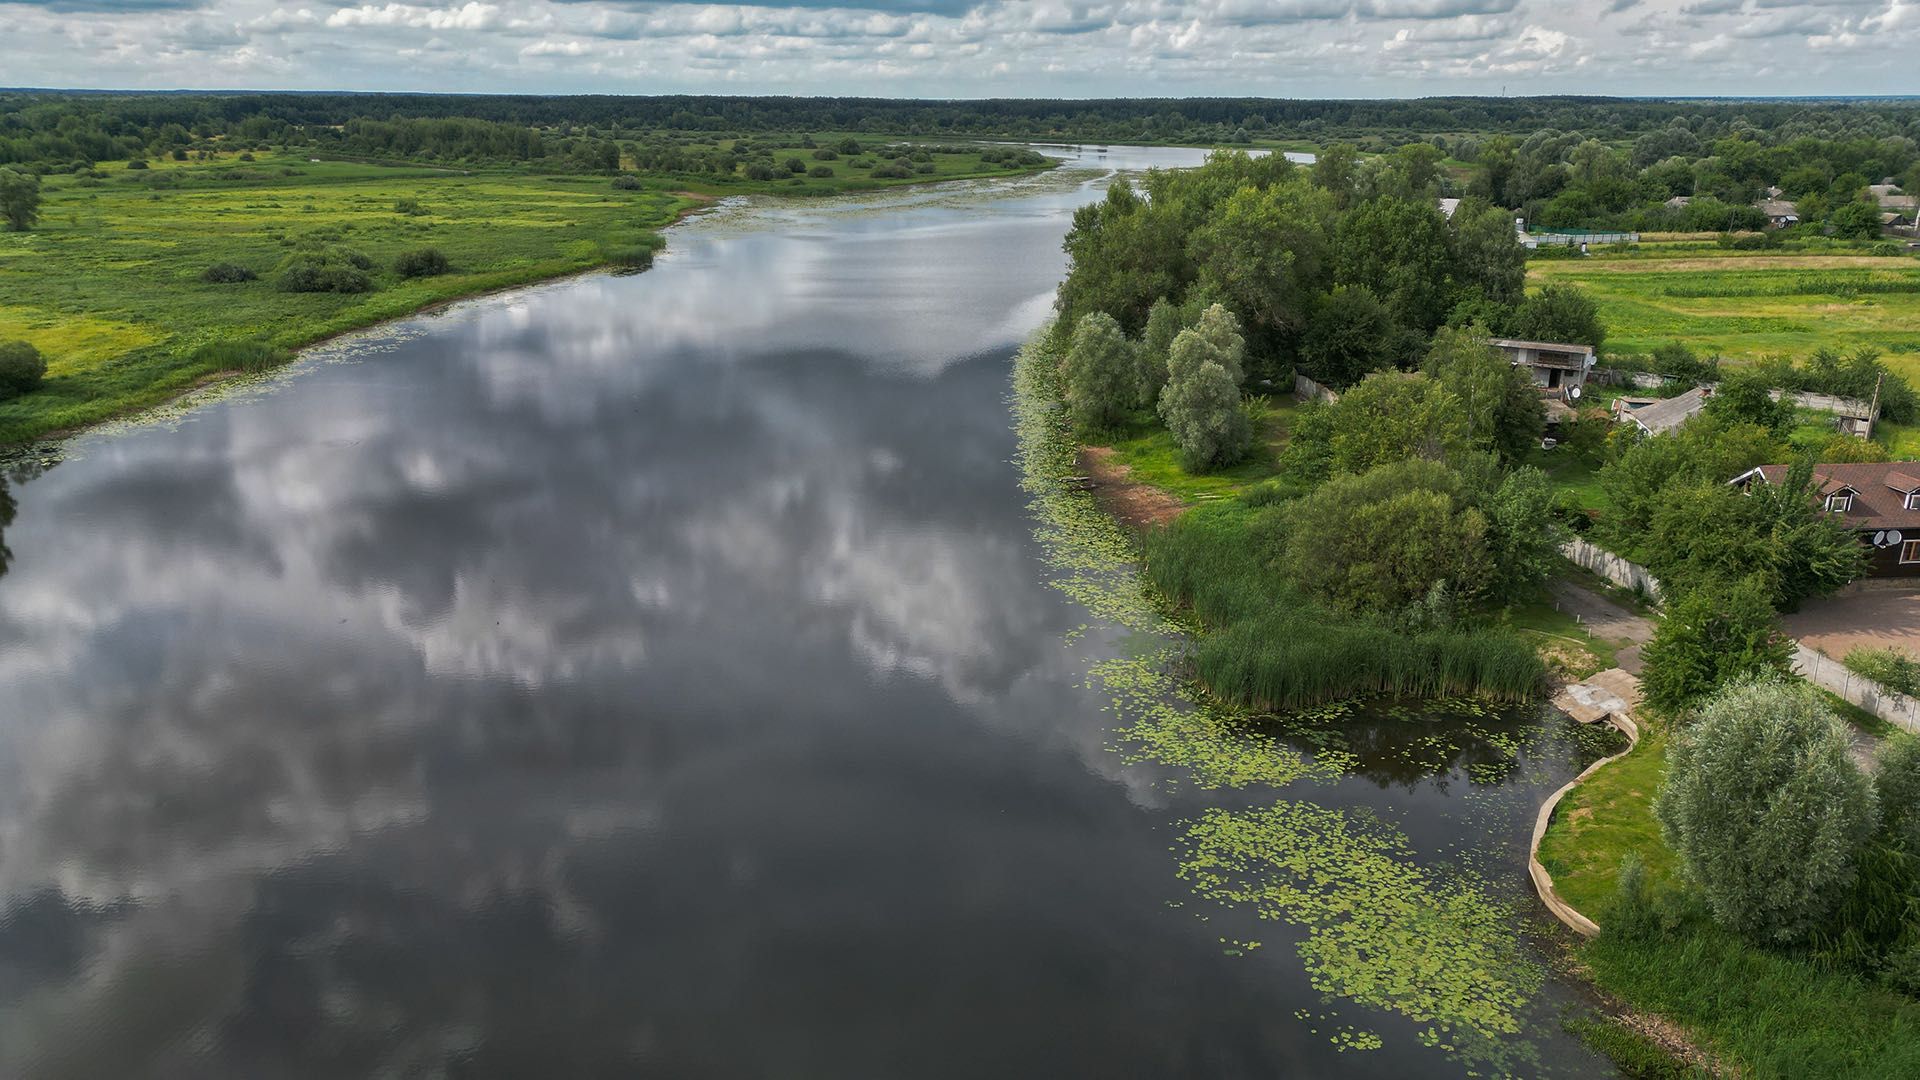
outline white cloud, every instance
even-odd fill
[[[478,0],[445,4],[371,0],[337,8],[289,6],[264,0],[134,0],[111,12],[91,10],[119,0],[19,0],[6,4],[11,83],[80,86],[649,93],[706,91],[915,96],[1051,96],[1162,95],[1387,96],[1500,92],[1502,84],[1529,93],[1779,93],[1778,71],[1795,70],[1797,93],[1886,93],[1915,91],[1909,58],[1920,53],[1920,4],[1913,0],[1639,0],[1607,7],[1626,16],[1608,19],[1574,5],[1485,0],[860,0],[866,7],[675,3],[640,0]]]

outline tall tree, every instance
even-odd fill
[[[32,173],[10,168],[0,168],[0,217],[4,218],[12,231],[21,232],[29,230],[38,220],[41,201],[40,177]]]
[[[1530,377],[1489,344],[1483,331],[1477,328],[1443,328],[1434,338],[1422,369],[1460,401],[1474,448],[1493,452],[1509,463],[1519,460],[1538,444],[1545,427],[1545,406]]]
[[[1322,301],[1302,345],[1300,367],[1310,378],[1337,389],[1355,384],[1368,373],[1393,367],[1393,322],[1387,307],[1365,286],[1339,286]]]
[[[1077,430],[1087,433],[1110,429],[1121,421],[1134,398],[1134,345],[1128,341],[1115,319],[1103,312],[1093,312],[1082,317],[1075,326],[1070,347],[1064,359],[1065,395],[1067,404]]]

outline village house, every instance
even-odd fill
[[[1813,467],[1814,485],[1825,510],[1837,516],[1859,537],[1869,554],[1869,577],[1920,577],[1920,462],[1820,464]],[[1754,483],[1778,484],[1788,474],[1788,465],[1765,465],[1742,474],[1729,482],[1745,491]]]
[[[1691,196],[1677,195],[1666,200],[1664,204],[1667,208],[1674,209],[1680,209],[1688,207],[1693,200]]]
[[[1507,339],[1491,339],[1490,344],[1503,352],[1514,366],[1526,368],[1542,393],[1576,401],[1583,392],[1589,371],[1596,363],[1595,351],[1586,345],[1541,342]]]
[[[1797,211],[1797,207],[1793,202],[1777,199],[1767,199],[1754,204],[1768,219],[1770,228],[1784,228],[1798,223],[1800,219]]]

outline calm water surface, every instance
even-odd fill
[[[0,1075],[15,1077],[622,1076],[733,1077],[1461,1075],[1475,1063],[1421,1043],[1417,1021],[1314,991],[1289,926],[1195,897],[1169,848],[1206,807],[1271,803],[1272,791],[1208,792],[1115,752],[1110,698],[1087,686],[1088,662],[1131,646],[1051,585],[1016,469],[1007,398],[1012,348],[1047,316],[1071,209],[1098,195],[1100,171],[829,203],[731,207],[678,229],[652,272],[586,278],[481,301],[322,351],[277,378],[161,423],[85,436],[53,468],[15,471],[0,593]],[[1355,729],[1355,769],[1288,795],[1381,817],[1426,861],[1472,860],[1515,889],[1531,807],[1581,760],[1558,736],[1531,741],[1500,779],[1468,779],[1483,749],[1448,725],[1390,717]],[[1523,1075],[1592,1075],[1602,1067],[1557,1030],[1564,991],[1547,982],[1505,1067]],[[1193,151],[1113,149],[1077,165],[1197,164]],[[1379,1050],[1343,1052],[1329,1036],[1339,1025],[1379,1033]]]

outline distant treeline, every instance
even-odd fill
[[[481,96],[410,94],[246,93],[104,93],[0,91],[0,164],[119,160],[185,148],[215,137],[264,145],[338,144],[364,152],[427,154],[444,159],[526,160],[554,155],[553,138],[633,139],[650,132],[764,133],[801,131],[1099,141],[1234,143],[1263,139],[1348,140],[1376,150],[1429,138],[1569,132],[1615,144],[1679,127],[1706,141],[1741,132],[1759,132],[1775,145],[1798,138],[1869,139],[1920,135],[1920,102],[1908,100],[1663,100],[1569,97],[1322,101],[1240,98],[944,101],[837,98],[678,96]]]

